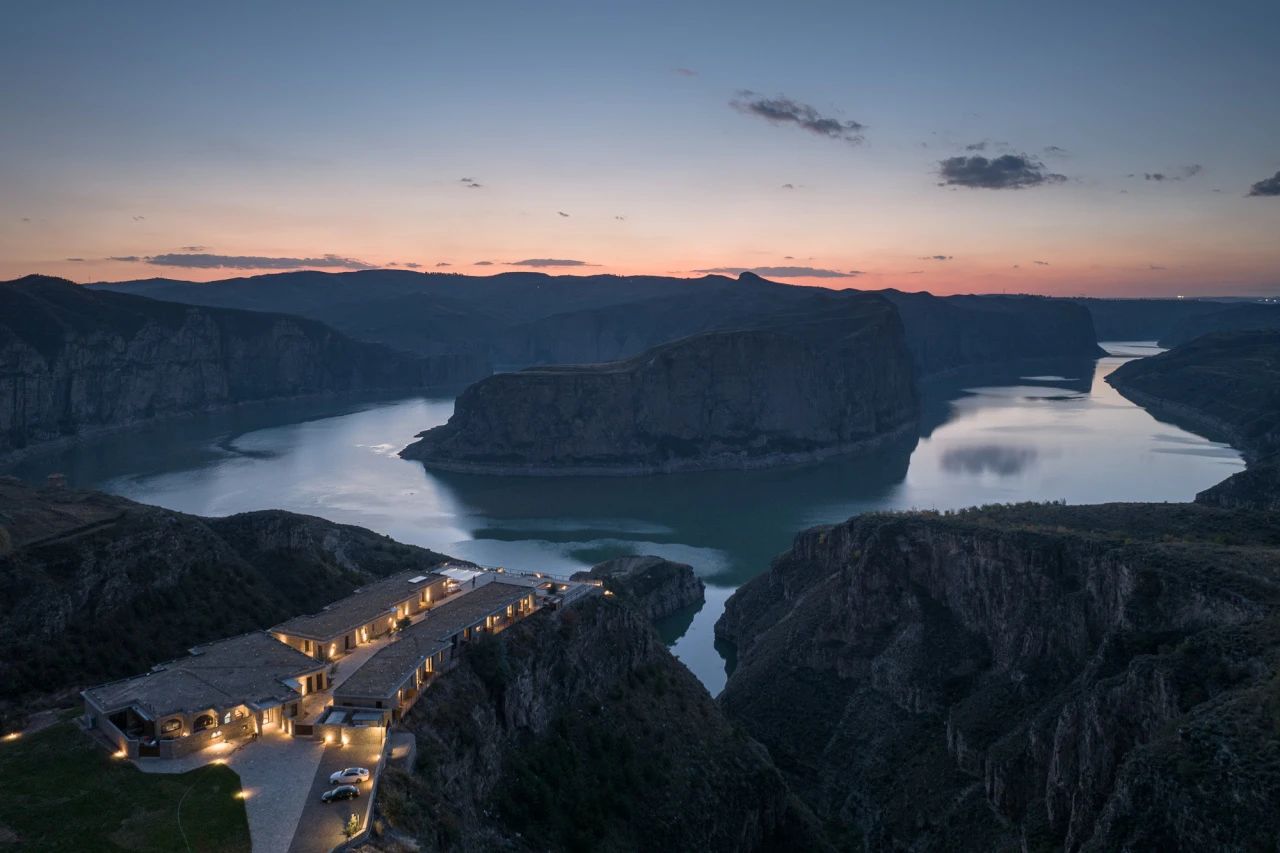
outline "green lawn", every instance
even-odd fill
[[[86,851],[213,851],[221,853],[250,850],[249,831],[238,776],[226,766],[212,765],[181,775],[144,774],[126,761],[116,759],[69,722],[60,722],[42,731],[0,743],[0,774],[5,792],[0,798],[0,849],[17,842],[17,849],[79,853]]]

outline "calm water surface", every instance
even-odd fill
[[[448,420],[454,400],[416,398],[391,402],[279,404],[172,422],[26,459],[13,472],[33,480],[63,470],[75,486],[96,487],[145,502],[203,515],[222,515],[261,508],[282,508],[363,526],[479,563],[569,573],[615,555],[651,553],[692,564],[708,585],[706,605],[659,626],[675,652],[715,694],[725,681],[725,659],[713,644],[712,627],[732,589],[763,570],[802,528],[875,509],[952,508],[995,502],[1062,499],[1070,503],[1113,501],[1182,501],[1244,467],[1236,451],[1159,421],[1122,398],[1101,379],[1125,359],[1158,351],[1147,344],[1107,345],[1113,356],[1093,361],[978,376],[927,389],[919,434],[868,456],[765,471],[696,473],[636,478],[509,478],[429,472],[395,454],[420,431]]]

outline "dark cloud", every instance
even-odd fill
[[[21,217],[21,222],[26,223],[30,223],[32,218],[28,217],[24,216],[25,217]]]
[[[673,73],[681,76],[690,77],[698,76],[698,72],[689,68],[681,67],[673,68]]]
[[[784,96],[770,98],[761,96],[749,90],[741,90],[730,105],[741,112],[762,118],[774,124],[792,124],[817,135],[857,145],[864,140],[865,125],[852,120],[844,121],[821,114],[816,108]]]
[[[1148,269],[1154,271],[1162,271],[1168,269],[1164,266],[1162,266],[1153,264],[1149,264]]]
[[[581,260],[545,258],[532,258],[511,262],[507,262],[507,266],[518,266],[538,268],[598,266]]]
[[[1032,262],[1036,265],[1041,265],[1046,266],[1051,265],[1049,264],[1051,263],[1040,260],[1036,260]]]
[[[179,250],[183,252],[207,252],[210,247],[198,245],[192,245],[190,246],[182,246]]]
[[[460,178],[460,183],[461,183],[468,188],[482,188],[483,185],[481,184],[473,178],[468,177]]]
[[[69,257],[64,259],[69,262],[84,262],[85,258],[75,257]]]
[[[782,189],[795,190],[795,185],[791,183],[786,183],[781,186]]]
[[[175,267],[209,269],[225,268],[236,269],[298,269],[309,268],[359,270],[375,269],[374,265],[355,259],[329,254],[316,258],[301,258],[223,255],[203,253],[167,253],[143,258],[144,262],[150,265]]]
[[[494,265],[494,262],[485,260],[473,262],[473,266],[490,266]]]
[[[132,217],[133,221],[143,221],[145,220],[145,216],[137,215],[136,215]]]
[[[614,219],[618,221],[626,221],[626,217],[621,215],[616,215],[615,214]]]
[[[413,269],[419,269],[422,265],[418,263],[414,262],[403,262],[402,266],[406,268]]]
[[[925,260],[942,261],[947,261],[952,260],[954,256],[940,255],[931,255],[929,256],[921,256],[917,259]]]
[[[142,261],[143,259],[139,256],[132,255],[128,256],[112,256],[107,259],[111,261],[124,262],[129,262],[133,263]]]
[[[1181,168],[1175,173],[1158,172],[1148,173],[1144,173],[1143,178],[1148,181],[1158,182],[1171,181],[1181,181],[1195,176],[1204,170],[1200,164],[1192,164]]]
[[[1247,195],[1250,197],[1269,197],[1280,196],[1280,171],[1277,171],[1272,177],[1261,180],[1252,185]]]
[[[1045,154],[1053,156],[1062,156],[1067,154],[1066,149],[1055,145],[1048,145],[1043,150]]]
[[[694,272],[708,274],[736,275],[747,272],[766,277],[805,278],[844,278],[859,274],[855,272],[848,273],[835,270],[802,266],[766,266],[764,267],[721,267],[691,270]]]
[[[1025,154],[1005,154],[991,159],[980,155],[951,157],[940,162],[939,173],[945,185],[992,189],[1019,189],[1067,181],[1066,176],[1048,172],[1044,164]]]
[[[966,145],[965,148],[966,151],[985,151],[987,144],[985,140],[980,142]]]
[[[857,277],[865,274],[865,272],[860,270],[849,270],[845,275]]]
[[[435,267],[440,268],[449,267],[453,265],[446,262],[439,262],[435,264]]]
[[[571,215],[567,213],[562,211],[557,211],[559,216],[562,217],[567,218]]]

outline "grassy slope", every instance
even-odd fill
[[[0,844],[17,841],[21,848],[49,853],[92,851],[206,851],[222,853],[250,850],[248,824],[237,775],[226,766],[212,765],[180,775],[146,774],[126,762],[115,759],[69,722],[64,722],[16,740],[0,742],[0,778],[5,780],[6,795],[0,798]]]

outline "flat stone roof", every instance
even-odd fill
[[[376,581],[327,606],[318,613],[292,618],[270,629],[287,635],[322,641],[337,637],[369,624],[391,613],[397,605],[415,596],[420,589],[447,579],[442,575],[431,571],[409,570]]]
[[[108,713],[130,706],[135,706],[156,721],[167,715],[246,705],[271,706],[296,698],[298,693],[289,682],[324,669],[326,665],[280,642],[266,632],[257,631],[192,648],[190,656],[158,665],[150,673],[89,688],[84,693]]]
[[[362,697],[389,697],[406,680],[426,657],[449,647],[452,636],[517,602],[534,591],[529,587],[496,580],[443,602],[426,613],[420,620],[397,634],[397,638],[375,654],[334,691],[335,695]]]

